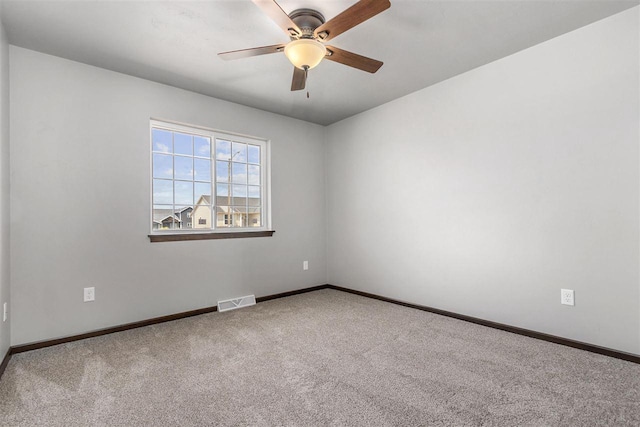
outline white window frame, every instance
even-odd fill
[[[150,200],[149,204],[150,210],[150,235],[196,234],[229,233],[247,233],[263,231],[271,231],[271,171],[270,140],[258,137],[251,136],[165,120],[151,118],[149,129],[149,157]],[[159,129],[209,138],[211,142],[210,152],[211,158],[211,215],[209,219],[212,228],[200,229],[194,229],[176,228],[165,230],[153,228],[154,194],[153,159],[153,129]],[[217,200],[216,189],[216,139],[238,142],[260,146],[261,198],[261,227],[217,227],[217,221],[216,204]],[[194,222],[192,217],[192,227]],[[175,177],[171,180],[175,181]]]

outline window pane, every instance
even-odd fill
[[[243,163],[239,163],[233,162],[232,165],[232,183],[239,184],[247,184],[247,164]]]
[[[210,148],[210,139],[204,137],[194,136],[194,146],[195,144],[194,155],[196,156],[209,158],[211,157]]]
[[[232,217],[232,227],[238,227],[236,228],[244,227],[248,227],[248,218],[246,208],[242,207],[231,207]]]
[[[211,178],[211,160],[197,159],[197,157],[194,161],[194,179],[198,181],[203,181],[210,182]]]
[[[231,205],[232,200],[229,185],[224,185],[218,184],[216,187],[217,194],[216,196],[215,205],[219,207],[227,206]]]
[[[221,228],[228,227],[232,227],[233,215],[230,214],[230,210],[229,206],[218,206],[216,209],[216,226]]]
[[[245,206],[247,201],[247,186],[243,185],[233,185],[232,204],[235,205]]]
[[[217,184],[216,187],[216,192],[218,197],[225,197],[229,195],[229,185],[223,184]]]
[[[248,205],[251,206],[260,206],[260,187],[258,186],[249,186],[248,189]]]
[[[153,154],[153,178],[164,178],[173,179],[173,166],[172,162],[174,157],[170,155],[160,154]]]
[[[255,145],[248,145],[248,162],[251,163],[259,164],[260,162],[260,147]]]
[[[235,142],[233,142],[232,147],[232,160],[236,162],[247,162],[247,144]]]
[[[260,208],[249,208],[248,213],[248,227],[261,227],[261,213]]]
[[[195,192],[194,199],[196,204],[211,204],[211,183],[199,183],[195,182]],[[202,196],[205,198],[201,200]]]
[[[171,230],[175,229],[175,223],[173,217],[174,216],[169,215],[162,219],[160,225],[160,230]]]
[[[229,160],[231,157],[231,142],[223,140],[216,140],[216,159],[221,160]]]
[[[249,165],[248,168],[248,184],[257,185],[261,184],[260,183],[260,166],[254,165]]]
[[[157,152],[170,153],[172,152],[172,134],[171,132],[158,129],[153,129],[152,133],[153,151]]]
[[[217,161],[216,164],[216,181],[219,182],[229,182],[229,162],[227,161]]]
[[[191,135],[178,133],[174,133],[174,153],[177,154],[193,155],[193,138]]]
[[[175,179],[188,180],[193,179],[193,157],[186,157],[174,156],[174,167]]]
[[[185,205],[193,203],[193,182],[175,181],[175,204],[181,204]]]
[[[193,206],[176,206],[174,213],[175,228],[180,229],[192,229],[192,220],[191,215],[193,210]]]
[[[233,185],[233,192],[232,196],[235,197],[246,197],[247,195],[247,186],[243,185]]]
[[[212,228],[211,219],[211,208],[209,205],[202,204],[194,206],[192,217],[193,228],[195,229]]]
[[[173,225],[173,221],[172,216],[173,210],[172,205],[153,205],[153,220],[152,229],[157,230],[170,229]]]
[[[173,182],[170,180],[165,180],[153,179],[153,204],[173,204]]]

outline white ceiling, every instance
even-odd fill
[[[391,0],[391,8],[332,40],[331,45],[383,61],[385,65],[374,75],[329,61],[324,61],[309,73],[307,88],[311,94],[308,100],[305,91],[289,92],[293,68],[282,53],[226,62],[216,56],[219,52],[288,42],[285,33],[249,0],[185,1],[57,1],[3,0],[2,18],[11,44],[112,70],[269,111],[325,125],[353,115],[637,5],[638,1],[530,0],[467,1]],[[299,8],[315,8],[328,20],[353,4],[356,0],[278,0],[287,13]]]

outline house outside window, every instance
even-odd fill
[[[268,198],[269,164],[268,142],[262,139],[152,120],[151,125],[151,139],[152,233],[177,232],[254,231],[267,229],[269,222],[269,202]],[[198,217],[198,222],[190,219]]]

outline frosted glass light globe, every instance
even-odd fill
[[[326,54],[326,49],[323,44],[313,39],[300,39],[289,42],[285,47],[284,52],[287,57],[294,66],[301,69],[309,68],[308,69],[313,68],[319,64]]]

